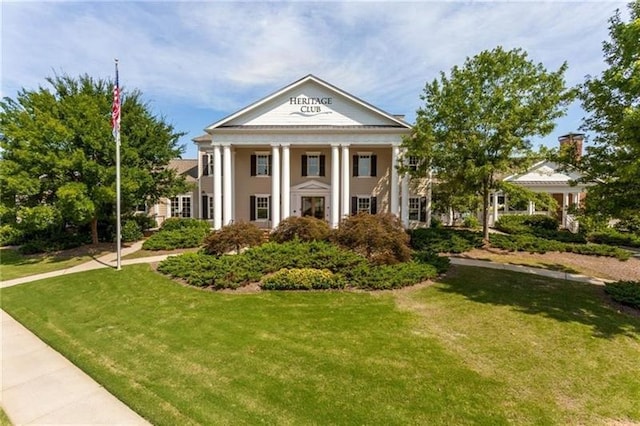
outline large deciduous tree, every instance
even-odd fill
[[[585,175],[584,180],[595,183],[589,192],[587,199],[587,211],[612,217],[623,218],[640,214],[640,0],[628,4],[630,15],[629,23],[623,21],[618,10],[610,20],[609,32],[610,40],[603,43],[604,60],[608,66],[598,77],[587,77],[580,94],[584,109],[590,114],[584,119],[583,130],[593,132],[594,146],[587,147],[585,156],[576,165]]]
[[[113,83],[105,80],[97,80],[84,75],[77,78],[58,76],[46,79],[49,87],[40,87],[36,90],[21,89],[15,99],[5,98],[0,102],[1,192],[0,199],[4,212],[9,211],[24,228],[44,228],[46,221],[48,226],[83,225],[91,224],[92,241],[97,243],[97,220],[113,218],[115,202],[115,144],[110,124]],[[133,211],[136,205],[155,202],[160,198],[185,189],[184,179],[166,167],[170,159],[180,156],[182,149],[177,143],[182,133],[175,132],[172,126],[152,114],[138,90],[123,94],[121,129],[121,148],[122,202],[123,212]]]
[[[471,58],[467,58],[462,66],[454,66],[448,77],[443,71],[439,77],[426,85],[421,98],[426,104],[418,110],[413,134],[405,139],[404,143],[409,155],[421,157],[423,167],[431,167],[438,179],[455,186],[460,193],[481,195],[482,201],[484,238],[488,242],[488,216],[490,191],[497,189],[497,184],[504,174],[517,171],[530,164],[532,152],[529,138],[536,135],[546,136],[553,130],[555,119],[564,115],[567,106],[575,96],[574,90],[566,88],[564,77],[566,62],[556,72],[548,72],[543,65],[533,63],[521,49],[506,51],[499,47],[489,51],[484,51]]]

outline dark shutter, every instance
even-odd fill
[[[271,210],[272,200],[272,196],[270,196],[268,197],[267,214],[267,219],[270,220],[271,220]]]
[[[256,196],[250,196],[250,221],[255,221],[256,219]]]
[[[256,160],[256,155],[251,155],[251,174],[249,175],[254,176],[256,176],[256,171],[257,167]],[[253,219],[251,220],[256,220],[254,219]]]
[[[205,176],[208,176],[209,174],[209,156],[210,155],[206,154],[204,155],[203,156],[203,173],[201,173]]]
[[[353,167],[352,166],[353,172],[353,176],[355,177],[359,176],[358,173],[358,155],[353,155],[353,159],[352,163]]]
[[[202,195],[202,204],[201,208],[202,214],[202,219],[209,219],[208,214],[209,209],[208,208],[208,199],[209,199],[207,195]]]
[[[324,177],[325,175],[325,155],[320,155],[319,158],[319,176]]]
[[[373,197],[373,195],[370,199],[370,213],[373,214],[377,214],[377,197]]]
[[[351,199],[351,214],[353,215],[357,214],[357,210],[358,206],[357,207],[358,202],[358,198],[356,196],[352,196]]]
[[[268,175],[271,176],[272,174],[273,161],[272,160],[272,155],[268,155]]]
[[[375,155],[371,155],[370,158],[370,172],[371,170],[370,176],[374,177],[375,176],[377,175],[377,156]]]
[[[307,166],[307,155],[302,155],[301,165],[302,169],[302,176],[305,177],[308,175]]]
[[[426,208],[427,202],[426,197],[421,197],[420,200],[419,220],[421,222],[426,222]]]

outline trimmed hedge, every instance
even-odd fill
[[[305,290],[340,289],[345,287],[345,280],[339,275],[334,274],[328,270],[322,270],[310,268],[298,268],[290,269],[284,268],[263,279],[261,283],[261,287],[266,290]]]
[[[612,299],[623,304],[639,309],[640,309],[640,282],[636,281],[618,281],[611,283],[606,283],[605,288],[606,293],[610,295]]]
[[[599,232],[593,232],[588,234],[587,239],[592,242],[597,243],[621,246],[636,247],[640,248],[640,235],[629,233],[625,233],[612,229]]]
[[[517,233],[527,233],[531,232],[535,229],[541,230],[554,231],[558,230],[558,223],[556,219],[546,215],[504,215],[499,218],[495,225],[496,229],[510,234]]]
[[[146,250],[170,250],[184,248],[192,248],[202,246],[205,238],[209,231],[208,227],[206,230],[201,228],[193,227],[171,230],[162,230],[154,234],[144,242],[142,248]]]
[[[187,229],[193,228],[202,230],[203,232],[206,231],[206,233],[210,232],[210,226],[208,222],[204,220],[189,218],[172,218],[174,217],[164,220],[160,228],[161,231],[171,231]]]
[[[363,289],[377,290],[396,289],[416,284],[431,278],[435,278],[438,274],[435,266],[428,264],[411,261],[392,265],[381,265],[375,266],[365,265],[348,272],[346,276],[347,280],[351,286]]]

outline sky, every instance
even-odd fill
[[[567,85],[581,84],[586,75],[599,75],[605,68],[601,43],[608,39],[608,20],[619,8],[624,19],[628,19],[625,1],[508,1],[441,1],[387,2],[341,1],[317,2],[45,1],[1,1],[1,96],[14,98],[20,89],[34,90],[47,84],[45,78],[56,74],[83,75],[106,79],[114,79],[114,57],[119,59],[120,83],[124,90],[139,89],[153,112],[186,134],[179,142],[186,147],[182,158],[196,158],[196,149],[191,139],[204,133],[203,128],[311,73],[390,114],[405,114],[407,122],[414,123],[424,85],[483,50],[523,48],[534,63],[541,63],[550,71],[555,71],[566,61],[569,67],[565,75]],[[556,147],[558,136],[578,130],[585,113],[576,101],[549,136],[533,139],[534,146]]]

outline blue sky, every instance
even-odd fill
[[[618,1],[512,2],[337,2],[259,2],[93,1],[73,2],[4,0],[2,6],[1,96],[14,97],[20,88],[35,89],[54,73],[65,73],[74,76],[86,73],[97,78],[113,78],[114,58],[119,58],[121,86],[140,89],[153,111],[187,134],[180,142],[186,146],[183,158],[194,158],[196,151],[191,139],[203,133],[204,127],[311,73],[392,114],[405,114],[408,121],[413,123],[424,84],[481,51],[500,45],[508,49],[518,47],[525,49],[533,61],[542,63],[549,70],[556,70],[564,61],[568,61],[567,84],[574,85],[583,82],[585,74],[598,75],[604,68],[601,43],[608,38],[608,20],[618,8],[627,18],[626,3]],[[534,140],[536,145],[555,146],[559,135],[578,129],[584,113],[576,102],[550,136]]]

